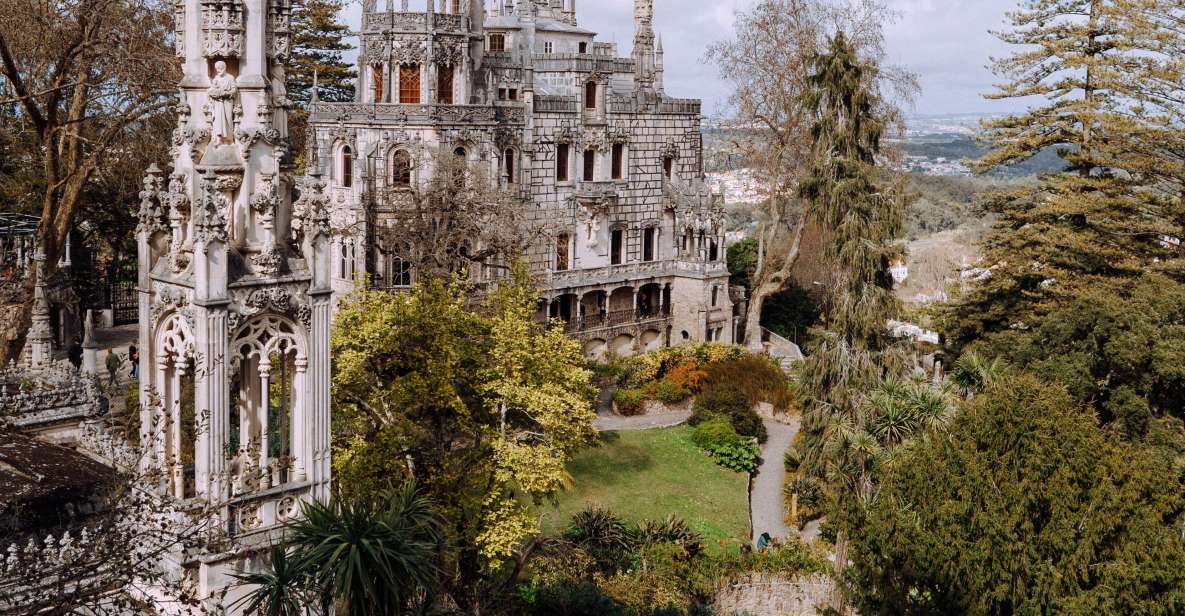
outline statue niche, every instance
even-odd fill
[[[211,85],[207,92],[209,99],[210,112],[209,116],[212,144],[226,144],[233,143],[234,139],[236,108],[236,101],[238,90],[236,78],[227,71],[227,65],[225,61],[220,60],[214,63],[215,74],[211,79]]]

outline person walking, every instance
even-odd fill
[[[135,344],[131,344],[129,348],[128,355],[129,361],[131,365],[131,377],[137,381],[139,378],[139,354],[138,349]]]
[[[118,371],[122,362],[118,354],[114,353],[112,348],[108,348],[105,364],[109,373],[109,384],[114,386],[117,382]]]

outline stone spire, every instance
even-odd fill
[[[634,0],[634,7],[635,36],[632,56],[635,62],[635,70],[639,93],[653,91],[655,76],[655,37],[653,29],[653,0]]]
[[[50,309],[46,292],[46,271],[45,264],[46,256],[43,250],[38,248],[34,256],[36,276],[32,314],[32,321],[28,336],[28,340],[30,347],[30,364],[33,369],[47,367],[52,360],[53,344],[53,335],[50,316]]]
[[[97,374],[97,353],[98,345],[95,339],[93,329],[93,313],[91,309],[87,309],[84,324],[84,337],[82,345],[83,349],[83,362],[81,367],[84,374],[94,375]]]

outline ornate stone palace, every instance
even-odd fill
[[[518,197],[531,215],[558,228],[525,254],[543,289],[545,301],[539,315],[564,319],[571,334],[583,340],[588,356],[623,355],[691,341],[733,341],[736,329],[725,261],[722,199],[704,185],[700,101],[667,97],[663,85],[664,55],[652,29],[653,0],[635,0],[635,38],[631,57],[619,57],[615,44],[596,42],[595,33],[577,26],[575,0],[500,0],[487,7],[477,0],[396,0],[387,0],[384,8],[364,1],[356,103],[314,102],[310,124],[315,134],[314,159],[327,180],[334,229],[332,278],[335,292],[348,292],[365,272],[375,285],[390,289],[411,286],[417,273],[396,247],[386,246],[376,230],[395,222],[401,190],[409,193],[428,180],[434,156],[458,155]],[[498,275],[484,268],[472,275],[479,283]]]
[[[330,232],[326,207],[316,177],[304,178],[300,200],[293,204],[295,169],[288,148],[285,62],[289,53],[290,0],[177,0],[175,41],[183,70],[170,169],[149,168],[142,191],[138,226],[141,443],[151,444],[142,466],[160,471],[158,489],[186,507],[214,511],[218,528],[210,530],[224,539],[213,552],[175,554],[177,576],[206,598],[235,584],[229,573],[240,570],[258,549],[274,542],[281,524],[298,514],[301,501],[330,496],[330,368],[329,339],[332,311]]]

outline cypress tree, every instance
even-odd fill
[[[832,270],[824,294],[825,326],[799,370],[804,403],[803,429],[800,435],[801,473],[824,484],[839,531],[836,543],[837,570],[846,566],[846,507],[871,495],[875,438],[862,428],[863,396],[877,388],[886,373],[896,373],[900,367],[886,322],[900,314],[900,303],[892,293],[893,281],[887,270],[891,259],[901,253],[900,236],[903,231],[905,207],[901,186],[886,190],[877,184],[877,160],[886,123],[880,113],[882,102],[867,86],[874,80],[876,67],[863,62],[841,31],[815,60],[805,104],[814,118],[812,160],[799,190],[809,216],[830,234],[823,253]]]

